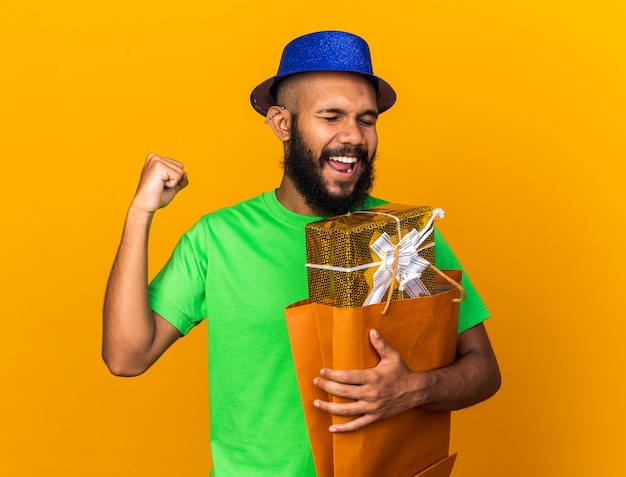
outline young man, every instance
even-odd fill
[[[321,218],[384,203],[368,195],[373,182],[373,166],[378,139],[376,131],[377,116],[395,103],[395,92],[387,83],[373,75],[368,46],[361,38],[344,32],[326,31],[299,37],[286,46],[277,75],[255,88],[250,99],[284,145],[284,174],[279,188],[204,217],[183,236],[165,267],[148,287],[147,278],[147,239],[154,211],[167,205],[188,182],[183,165],[152,153],[147,158],[133,202],[129,208],[121,244],[109,279],[104,308],[103,358],[113,374],[127,376],[139,375],[151,366],[168,347],[206,317],[209,325],[209,373],[211,404],[212,450],[215,476],[315,476],[284,316],[284,307],[307,296],[304,224]],[[482,322],[489,314],[468,279],[463,282],[469,297],[462,303],[456,362],[448,367],[423,373],[413,372],[374,329],[369,338],[382,359],[375,368],[362,370],[322,370],[316,384],[328,393],[353,400],[344,404],[318,401],[312,404],[329,413],[354,416],[352,421],[331,427],[330,432],[350,432],[418,405],[435,410],[454,410],[478,403],[495,393],[500,383],[499,369]],[[460,264],[438,231],[434,232],[439,268],[460,268]]]

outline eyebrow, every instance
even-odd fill
[[[327,108],[319,111],[318,110],[318,114],[321,113],[330,113],[347,115],[347,111],[341,108]],[[359,116],[373,116],[377,119],[379,115],[378,111],[374,110],[368,109],[358,115]]]

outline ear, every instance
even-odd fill
[[[283,106],[276,106],[276,105],[269,108],[266,118],[266,121],[272,129],[276,136],[283,142],[289,141],[291,136],[291,113]]]

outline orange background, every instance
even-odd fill
[[[0,293],[3,329],[0,346],[0,476],[207,476],[209,467],[205,324],[179,343],[148,373],[132,380],[110,377],[100,359],[101,308],[105,284],[144,157],[154,151],[185,162],[192,184],[155,220],[150,251],[151,276],[163,264],[180,234],[204,213],[275,187],[280,177],[281,146],[247,101],[252,88],[275,72],[283,44],[302,33],[329,28],[351,30],[370,41],[376,72],[392,84],[400,95],[397,105],[381,117],[377,195],[401,203],[434,205],[444,208],[448,217],[439,224],[465,265],[494,315],[487,325],[503,370],[503,388],[491,401],[454,414],[451,449],[459,452],[455,477],[624,475],[624,358],[620,351],[626,327],[623,299],[626,73],[623,1],[536,1],[371,2],[191,2],[187,1],[25,2],[4,3],[0,13],[0,145],[3,195]]]

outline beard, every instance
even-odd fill
[[[325,217],[345,214],[361,208],[364,204],[374,183],[374,164],[375,152],[370,159],[365,148],[346,145],[334,149],[328,148],[323,149],[320,157],[316,157],[300,132],[297,123],[297,115],[293,114],[292,119],[292,128],[289,146],[285,152],[283,165],[285,175],[292,180],[297,190],[304,198],[308,206],[319,216]],[[349,182],[339,182],[340,194],[331,193],[322,173],[324,167],[328,158],[333,156],[353,156],[357,158],[360,166],[360,174],[351,191]]]

